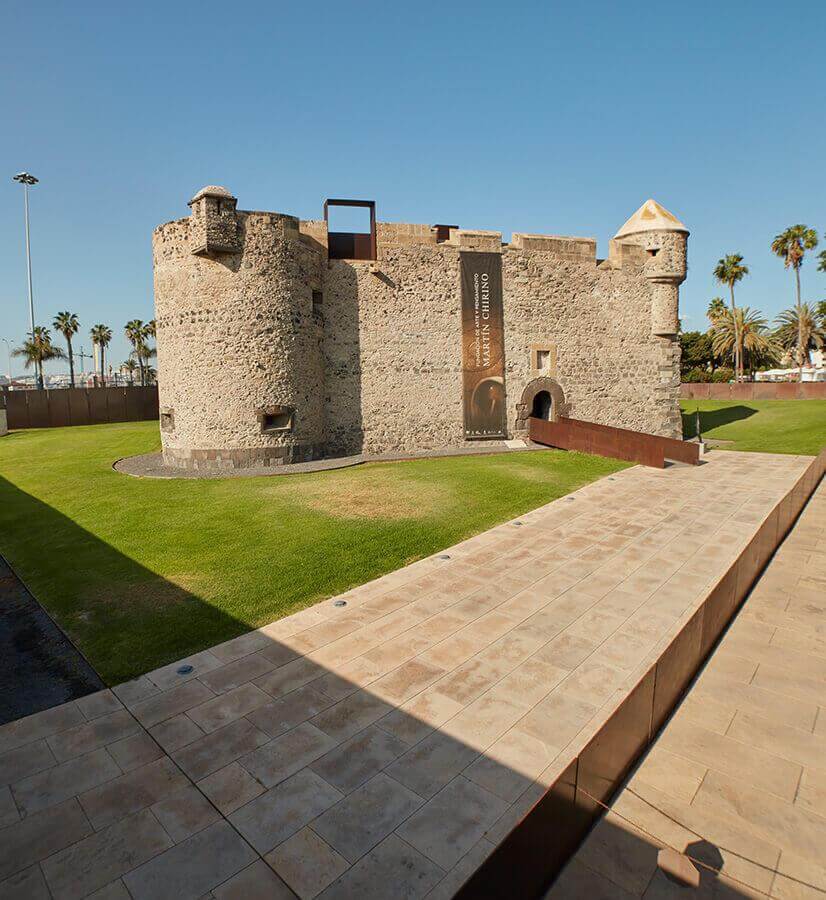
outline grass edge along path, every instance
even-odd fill
[[[0,550],[41,603],[74,640],[108,684],[117,683],[267,623],[436,552],[628,466],[619,461],[554,450],[377,463],[329,472],[270,478],[190,480],[136,479],[113,471],[111,464],[118,457],[153,452],[159,445],[156,421],[14,432],[0,440]]]

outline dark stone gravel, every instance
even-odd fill
[[[11,570],[0,556],[0,725],[86,695],[105,687],[98,675]]]

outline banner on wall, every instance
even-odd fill
[[[462,323],[464,433],[467,440],[502,439],[506,437],[506,415],[504,369],[504,343],[501,253],[463,252],[460,256]]]

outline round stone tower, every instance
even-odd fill
[[[186,468],[207,469],[237,468],[309,460],[321,454],[324,440],[324,375],[321,320],[317,312],[322,288],[321,255],[299,235],[299,220],[288,215],[238,211],[235,197],[223,187],[208,186],[192,197],[190,216],[161,226],[153,234],[154,275],[161,435],[165,464]]]
[[[626,222],[615,235],[615,240],[643,247],[648,254],[643,273],[652,284],[652,295],[651,324],[652,334],[660,336],[673,336],[679,331],[679,285],[685,280],[687,269],[686,257],[688,230],[676,217],[653,199],[649,199]]]

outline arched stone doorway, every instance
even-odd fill
[[[532,380],[527,384],[517,405],[515,432],[527,432],[528,417],[534,416],[554,421],[567,413],[564,393],[560,385],[554,379],[547,377],[542,377]]]

